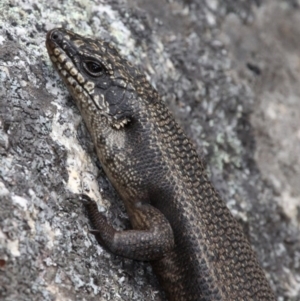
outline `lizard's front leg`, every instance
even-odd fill
[[[135,219],[134,224],[139,224],[139,229],[136,229],[120,231],[115,230],[107,221],[106,217],[98,211],[97,204],[87,196],[83,195],[82,197],[90,220],[93,227],[91,231],[95,236],[98,241],[115,254],[137,260],[142,260],[147,261],[160,259],[174,247],[174,237],[172,229],[168,221],[165,217],[159,210],[148,204],[144,204],[140,203],[135,205],[134,212]]]

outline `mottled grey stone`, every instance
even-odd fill
[[[121,201],[114,201],[117,196],[100,168],[89,137],[78,112],[65,88],[52,67],[44,45],[46,32],[53,27],[66,27],[80,34],[96,36],[112,41],[130,61],[140,66],[146,73],[195,144],[208,169],[213,182],[236,217],[241,223],[253,246],[279,300],[300,300],[300,252],[299,223],[300,219],[299,160],[300,137],[299,112],[299,36],[300,20],[299,1],[262,0],[240,1],[228,0],[170,1],[152,0],[57,2],[46,1],[13,0],[0,2],[0,300],[165,300],[148,263],[137,262],[114,256],[97,244],[93,236],[88,233],[89,225],[77,195],[83,192],[98,200],[99,205],[118,229],[129,226]]]

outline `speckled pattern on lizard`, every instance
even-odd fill
[[[132,259],[149,261],[169,301],[248,300],[264,301],[276,299],[250,245],[237,222],[209,180],[202,163],[193,146],[162,101],[157,92],[138,69],[119,55],[118,51],[108,42],[98,39],[83,37],[65,29],[54,29],[48,32],[46,44],[50,58],[69,90],[82,115],[94,143],[97,154],[105,172],[124,202],[133,229],[117,231],[108,223],[104,214],[98,212],[96,203],[85,195],[84,200],[97,240],[113,253]]]

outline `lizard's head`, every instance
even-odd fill
[[[88,126],[108,126],[117,130],[122,128],[132,121],[141,101],[151,101],[157,98],[157,93],[151,86],[143,75],[127,61],[122,58],[114,47],[108,42],[83,37],[68,30],[59,28],[49,31],[47,35],[46,44],[50,58],[67,86],[83,116]],[[97,121],[97,125],[93,124],[93,119]]]

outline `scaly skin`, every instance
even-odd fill
[[[238,224],[208,179],[203,166],[192,144],[179,127],[155,90],[138,70],[120,56],[111,44],[100,40],[83,37],[64,29],[54,29],[48,32],[46,44],[51,59],[74,99],[83,117],[94,143],[100,161],[108,177],[124,201],[132,226],[132,230],[116,231],[98,211],[95,203],[86,196],[85,199],[91,221],[95,229],[93,232],[101,243],[116,254],[138,260],[149,260],[170,301],[247,300],[265,301],[276,300],[253,251]]]

